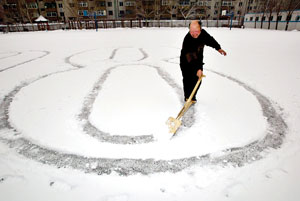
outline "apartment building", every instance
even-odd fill
[[[260,28],[276,30],[300,30],[300,9],[297,9],[292,12],[284,11],[280,11],[278,12],[274,11],[270,13],[264,13],[260,12],[256,13],[247,13],[245,16],[245,27],[250,28]]]
[[[125,17],[125,11],[126,13],[125,4],[126,0],[107,0],[106,3],[107,3],[106,7],[107,11],[107,19],[121,19]]]
[[[3,23],[7,23],[20,22],[21,20],[21,13],[19,11],[18,1],[16,0],[5,0],[0,2],[0,7],[2,7],[1,11],[3,12],[0,14],[2,17],[2,21]]]
[[[125,11],[124,18],[131,19],[135,19],[137,15],[137,2],[134,0],[125,0],[123,6],[124,4]]]
[[[95,17],[100,20],[143,19],[154,19],[159,20],[170,19],[174,20],[181,19],[199,19],[206,20],[228,19],[232,13],[233,15],[233,19],[242,22],[246,13],[256,12],[260,12],[265,5],[266,0],[2,0],[0,3],[0,23],[11,23],[24,22],[22,23],[33,22],[41,14],[51,22],[62,22],[88,20],[93,20]]]

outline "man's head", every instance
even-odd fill
[[[193,38],[198,38],[199,34],[200,36],[201,30],[201,22],[197,20],[193,20],[193,22],[192,20],[189,26],[190,34]]]

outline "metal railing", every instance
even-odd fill
[[[97,20],[96,22],[92,20],[86,21],[70,21],[67,23],[44,23],[22,24],[0,25],[0,32],[24,32],[28,31],[59,30],[83,29],[96,29],[119,28],[132,28],[155,27],[187,27],[190,21],[191,20],[133,20]],[[229,27],[230,23],[229,20],[202,20],[202,27]],[[239,22],[237,21],[233,21],[233,27],[240,27]]]

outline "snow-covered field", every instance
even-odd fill
[[[204,57],[206,76],[197,95],[198,103],[191,107],[183,119],[183,125],[173,139],[165,123],[170,116],[175,117],[183,105],[182,80],[179,64],[179,57],[182,40],[189,29],[185,28],[144,28],[140,29],[111,29],[95,31],[63,31],[1,34],[0,40],[0,200],[6,201],[33,200],[51,201],[55,200],[120,201],[160,200],[167,201],[225,200],[236,201],[270,200],[275,201],[295,201],[299,199],[300,169],[300,75],[299,60],[300,32],[291,32],[244,29],[206,28],[229,54],[225,58],[213,49],[206,47]]]

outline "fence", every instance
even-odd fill
[[[0,25],[0,32],[18,32],[31,31],[52,30],[59,30],[82,29],[93,29],[100,28],[98,29],[115,28],[131,28],[154,27],[187,27],[190,21],[188,20],[97,20],[97,28],[95,21],[70,21],[67,23],[42,23],[24,24],[4,25]],[[202,26],[207,27],[228,27],[230,23],[229,20],[202,20]],[[233,27],[240,27],[238,21],[233,20]]]
[[[245,15],[245,23],[244,23],[246,28],[266,29],[270,29],[275,30],[273,29],[282,30],[296,30],[300,31],[300,10],[296,10],[292,12],[293,13],[286,11],[282,11],[279,13],[274,12],[272,13],[249,13]]]

